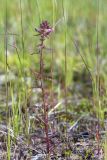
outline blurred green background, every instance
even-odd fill
[[[67,82],[67,87],[72,86],[75,73],[80,75],[79,82],[84,77],[85,77],[83,73],[86,69],[84,64],[83,59],[84,59],[86,63],[89,68],[92,75],[95,79],[96,73],[96,58],[97,38],[97,34],[98,36],[98,44],[100,69],[100,73],[102,81],[103,88],[106,88],[107,82],[107,75],[106,77],[107,69],[106,67],[107,63],[107,56],[106,52],[107,48],[106,40],[107,34],[107,15],[106,11],[107,5],[107,0],[99,1],[99,7],[98,4],[98,0],[76,0],[32,0],[0,0],[0,69],[1,75],[5,74],[6,72],[18,75],[20,77],[24,76],[19,72],[24,71],[26,77],[32,76],[30,69],[39,70],[39,58],[38,54],[32,54],[37,52],[37,46],[39,43],[39,37],[35,36],[35,26],[37,29],[42,20],[46,20],[51,24],[49,25],[55,26],[55,31],[52,33],[50,38],[46,40],[46,45],[49,49],[45,51],[44,58],[47,73],[50,72],[51,64],[53,63],[53,69],[54,77],[55,75],[57,80],[58,78],[63,81],[65,73],[65,49],[66,47],[67,59],[67,72],[66,76]],[[98,26],[98,35],[97,33],[97,25]],[[52,61],[52,52],[53,54],[53,62]],[[6,55],[6,49],[7,51],[7,58]],[[81,54],[83,58],[82,60]]]

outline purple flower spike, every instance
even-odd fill
[[[45,40],[45,38],[47,38],[52,31],[53,33],[53,28],[51,27],[47,21],[43,21],[40,25],[41,26],[37,29],[34,29],[38,32],[38,36],[39,34],[41,38],[43,40]]]

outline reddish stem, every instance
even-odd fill
[[[41,47],[45,45],[43,44],[44,42],[44,38],[42,38],[41,41],[40,47],[41,45],[40,54],[40,73],[41,77],[40,78],[41,82],[42,96],[43,103],[44,115],[44,119],[45,125],[44,123],[45,127],[46,140],[47,146],[47,153],[49,153],[50,144],[49,144],[48,129],[48,118],[47,107],[45,101],[45,96],[44,81],[44,76],[43,78],[44,70],[43,55],[43,47]]]

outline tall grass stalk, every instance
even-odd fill
[[[65,100],[65,104],[66,116],[66,141],[67,139],[66,144],[66,151],[68,147],[67,148],[68,144],[67,146],[68,142],[68,138],[67,129],[67,113],[68,109],[67,104],[67,75],[68,77],[67,72],[67,12],[65,6],[65,2],[66,1],[62,0],[62,7],[63,11],[64,23],[65,30],[64,33],[64,40],[65,40],[64,44],[65,42],[64,47],[65,45],[64,52],[64,58],[65,56],[64,63],[64,69],[65,67],[64,71],[65,69],[64,78],[64,90],[65,96],[64,94],[65,98],[64,96]]]
[[[53,47],[51,49],[51,75],[52,79],[51,88],[51,93],[52,105],[52,109],[53,107],[53,73],[54,59],[54,55],[53,51],[54,53],[53,42],[53,37],[52,40],[50,42],[51,45],[49,46]],[[53,28],[55,25],[55,0],[53,0],[52,3],[53,8],[52,13]]]
[[[21,32],[21,41],[22,47],[23,61],[22,71],[21,71],[19,76],[21,76],[21,78],[24,77],[24,82],[25,80],[26,77],[25,76],[25,68],[23,67],[25,67],[24,63],[25,59],[25,50],[24,35],[23,20],[23,13],[22,2],[24,1],[20,0],[20,18]],[[28,131],[29,126],[28,121],[29,123],[27,108],[27,86],[25,82],[24,84],[22,79],[22,86],[24,94],[24,103],[25,117],[26,120],[25,125],[25,135],[27,136],[27,140],[29,136]]]
[[[25,49],[24,44],[24,36],[23,23],[23,18],[22,5],[22,0],[20,0],[20,19],[21,23],[20,21],[21,29],[21,39],[22,47],[23,59],[24,62],[24,49],[25,51],[24,47]]]
[[[5,81],[6,89],[6,110],[8,114],[8,83],[7,85],[8,79],[8,58],[7,54],[8,50],[8,46],[7,42],[8,44],[7,40],[8,42],[7,31],[7,0],[5,2],[5,30],[4,43],[4,50],[5,54],[4,52],[5,56],[5,68],[6,82]],[[8,116],[7,114],[7,118],[8,120]],[[7,122],[8,122],[8,121],[7,120]]]
[[[99,48],[99,0],[97,0],[97,8],[96,23],[96,42],[97,40],[96,45],[96,69],[97,73],[96,78],[96,85],[95,83],[96,91],[96,102],[97,100],[96,105],[96,112],[98,107],[98,114],[97,112],[98,119],[98,123],[97,132],[99,133],[97,133],[99,137],[100,123],[100,114],[101,108],[100,93],[100,66],[99,57],[100,53]],[[99,148],[100,150],[99,146],[100,140],[101,139],[97,138],[98,144],[98,155],[99,153]]]
[[[6,118],[7,122],[7,127],[10,128],[10,112],[8,104],[8,95],[9,97],[8,92],[8,59],[7,54],[8,48],[8,44],[7,29],[8,25],[7,18],[8,20],[7,13],[7,0],[5,0],[5,29],[4,44],[4,50],[5,54],[4,52],[5,56],[5,74],[6,78],[5,82],[6,90],[6,116],[7,114]],[[10,133],[8,129],[7,140],[7,159],[10,160],[10,156],[11,148],[10,143],[11,145]]]
[[[53,77],[54,63],[54,49],[53,40],[53,36],[50,41],[51,53],[51,108],[55,107],[53,105],[54,96],[53,93],[53,84],[54,86],[53,81]],[[53,10],[52,11],[52,16],[53,26],[54,28],[55,22],[55,0],[53,0],[52,3]],[[53,125],[53,127],[54,127],[54,126]]]

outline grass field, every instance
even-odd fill
[[[107,48],[106,40],[107,36],[107,15],[106,11],[107,5],[107,0],[92,0],[39,0],[0,0],[0,160],[39,160],[39,158],[49,160],[54,159],[63,160],[78,160],[82,159],[93,160],[107,160],[107,104],[107,71],[106,67],[107,63],[107,56],[106,52]],[[47,32],[49,28],[51,32]]]

